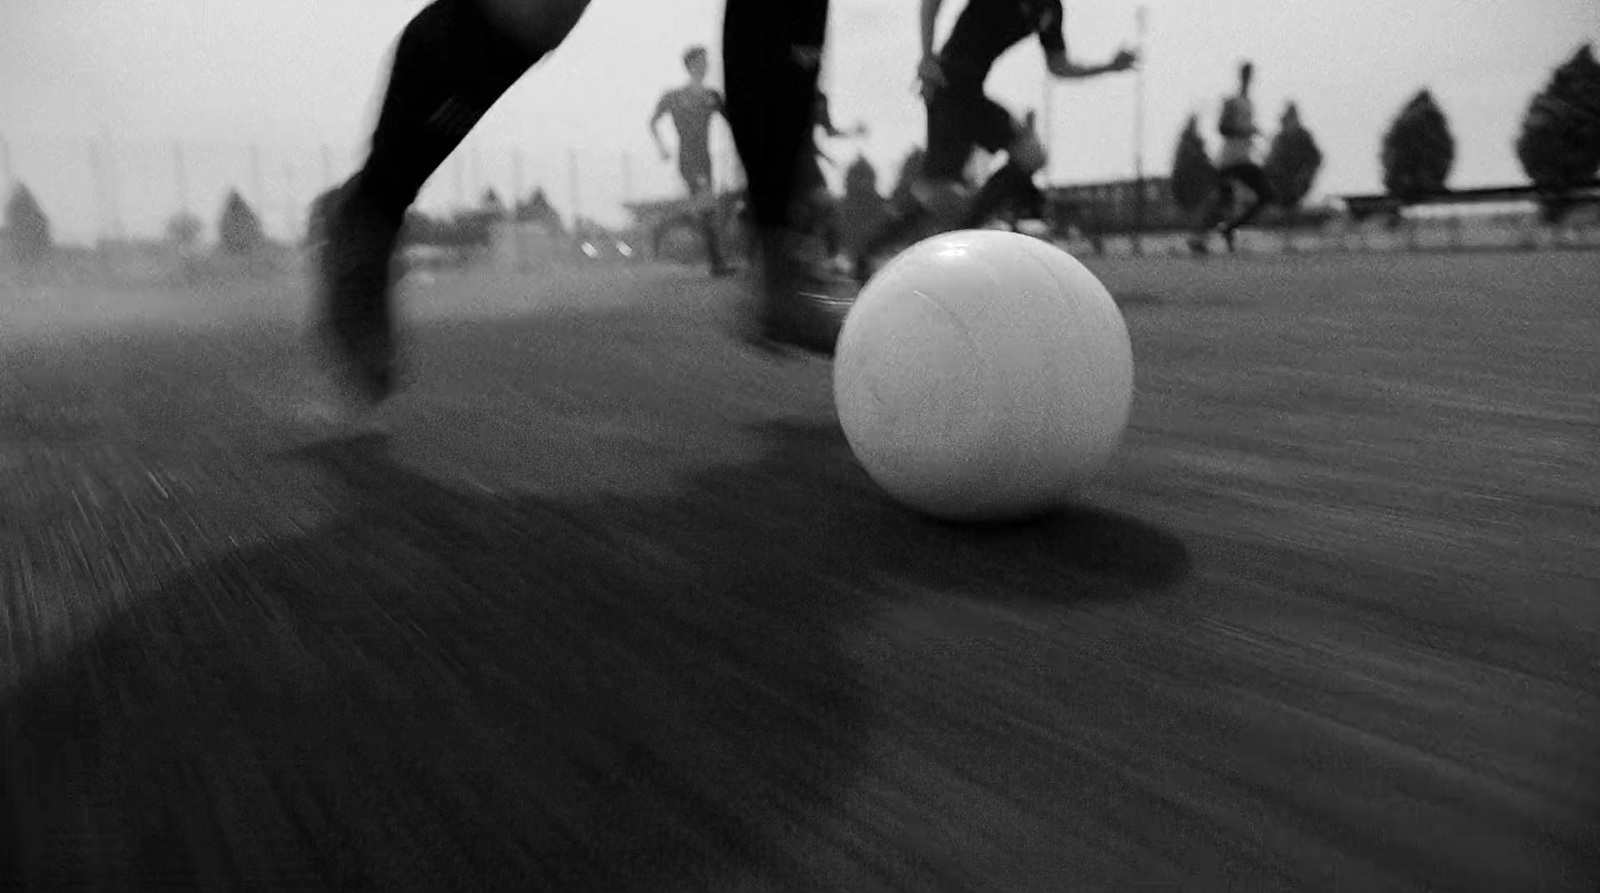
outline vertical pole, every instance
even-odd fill
[[[107,220],[108,216],[104,174],[100,147],[97,141],[90,139],[88,146],[88,160],[96,207],[99,219],[95,235],[95,241],[103,240],[107,234]]]
[[[292,244],[298,241],[298,225],[294,183],[293,163],[285,162],[284,167],[284,199],[285,237],[288,242]]]
[[[456,207],[459,209],[465,206],[464,160],[461,154],[457,154],[454,160],[453,167],[455,198]]]
[[[624,151],[621,156],[621,181],[623,209],[629,214],[629,228],[637,219],[633,212],[634,195],[633,186],[633,170],[631,153]]]
[[[4,137],[0,135],[0,185],[4,185],[8,194],[16,182],[10,153],[9,144]]]
[[[469,167],[468,176],[469,196],[473,206],[477,206],[482,200],[484,189],[484,180],[478,147],[474,144],[469,153]]]
[[[1136,49],[1141,58],[1135,73],[1134,169],[1137,193],[1135,201],[1135,233],[1133,241],[1134,254],[1142,254],[1142,237],[1146,221],[1146,186],[1144,170],[1145,88],[1143,55],[1145,44],[1147,21],[1147,8],[1141,5],[1136,11]]]
[[[188,187],[185,161],[182,148],[181,141],[173,141],[173,151],[175,186],[179,207],[179,211],[186,215],[190,214],[192,210]]]
[[[571,206],[572,226],[575,232],[578,228],[578,223],[582,213],[579,174],[578,157],[576,151],[570,149],[568,153],[569,175],[569,190]]]
[[[114,150],[109,129],[102,125],[102,138],[104,146],[103,166],[112,237],[120,241],[125,235],[122,223],[118,198],[118,189]]]
[[[513,180],[513,195],[510,204],[510,224],[515,255],[514,259],[518,272],[526,272],[525,253],[523,249],[524,224],[519,218],[519,209],[525,200],[522,154],[520,149],[512,149]]]
[[[252,177],[252,189],[256,205],[256,213],[258,218],[263,218],[266,210],[266,192],[259,145],[252,144],[250,150]]]
[[[622,196],[625,205],[631,205],[634,201],[632,172],[632,164],[631,153],[623,152],[621,158],[621,176]]]
[[[524,194],[525,184],[522,151],[514,148],[511,153],[513,174],[513,199],[512,204],[513,209],[525,200]]]

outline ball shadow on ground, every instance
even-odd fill
[[[976,530],[921,521],[866,490],[835,426],[783,423],[768,427],[771,449],[758,463],[706,473],[669,498],[558,501],[446,486],[390,461],[382,437],[321,442],[277,458],[314,467],[338,484],[339,520],[305,536],[231,554],[141,598],[63,659],[30,675],[4,708],[5,889],[57,889],[97,882],[120,888],[227,888],[705,890],[720,880],[806,878],[804,859],[782,843],[822,812],[863,761],[866,738],[877,721],[839,632],[882,607],[873,583],[887,575],[977,596],[1066,600],[1140,595],[1183,576],[1183,546],[1142,523],[1083,510],[1034,524]]]
[[[787,477],[806,488],[805,498],[788,510],[806,519],[816,540],[805,544],[819,562],[851,568],[863,579],[885,575],[987,601],[1071,604],[1134,597],[1174,586],[1186,578],[1191,567],[1188,549],[1180,539],[1147,521],[1086,504],[1074,504],[1038,517],[995,523],[960,523],[924,517],[890,502],[857,464],[836,422],[784,421],[766,423],[757,429],[773,443],[782,443],[805,463]]]

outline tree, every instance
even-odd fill
[[[1285,211],[1285,246],[1289,246],[1296,211],[1309,192],[1323,160],[1323,156],[1312,135],[1302,124],[1295,103],[1289,102],[1283,114],[1278,131],[1273,140],[1264,163],[1264,172],[1272,186],[1278,203]]]
[[[494,220],[504,219],[507,215],[506,208],[494,188],[489,188],[484,193],[480,203],[480,210],[484,213],[491,216]]]
[[[230,192],[225,202],[218,227],[218,245],[224,253],[236,256],[251,256],[265,247],[266,240],[259,218],[236,190]]]
[[[19,268],[29,273],[36,271],[46,263],[52,253],[53,245],[50,222],[30,190],[20,183],[13,192],[6,206],[4,218],[11,252]]]
[[[1195,213],[1209,201],[1216,186],[1216,172],[1199,129],[1198,117],[1192,114],[1180,134],[1175,148],[1171,179],[1171,187],[1175,203],[1186,213]]]
[[[542,224],[554,231],[559,232],[562,228],[560,217],[551,204],[543,189],[539,187],[525,200],[518,203],[515,209],[515,219],[519,222],[530,222]]]
[[[197,245],[204,226],[199,218],[191,212],[180,212],[169,219],[165,228],[166,239],[174,246],[185,251],[192,249]]]
[[[1383,139],[1381,154],[1384,187],[1388,194],[1402,201],[1410,201],[1429,193],[1444,191],[1455,157],[1455,143],[1445,116],[1428,89],[1422,89],[1399,112]]]
[[[1593,178],[1600,169],[1600,64],[1594,57],[1592,45],[1585,44],[1567,61],[1555,69],[1547,86],[1529,102],[1515,146],[1519,161],[1534,186],[1549,194],[1540,204],[1547,222],[1559,222],[1571,205],[1558,194]]]

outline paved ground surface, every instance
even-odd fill
[[[1112,260],[1095,266],[1125,305],[1138,363],[1138,401],[1124,451],[1077,508],[1039,524],[975,531],[929,523],[889,505],[854,462],[832,416],[826,364],[765,365],[740,355],[712,325],[736,287],[667,271],[514,281],[448,278],[411,286],[413,385],[374,435],[321,428],[292,318],[301,299],[290,285],[195,295],[66,293],[6,297],[0,328],[0,888],[752,890],[1594,891],[1600,870],[1600,475],[1595,474],[1599,253]]]

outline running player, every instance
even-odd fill
[[[398,371],[390,270],[404,216],[427,180],[499,98],[538,61],[561,44],[586,10],[589,0],[434,0],[409,22],[398,41],[368,158],[330,204],[317,261],[318,292],[316,329],[338,382],[357,404],[371,406],[387,398],[395,388]],[[840,285],[796,255],[790,218],[793,185],[805,151],[827,22],[828,0],[791,0],[775,11],[768,0],[726,0],[724,27],[726,115],[746,173],[750,214],[758,235],[757,279],[752,300],[741,306],[739,333],[751,344],[775,352],[789,347],[830,356],[842,321]]]
[[[1060,0],[968,0],[939,53],[934,53],[934,36],[942,0],[922,0],[920,23],[923,55],[917,71],[927,109],[927,147],[923,162],[923,179],[911,193],[914,200],[895,210],[893,218],[869,241],[856,264],[856,279],[865,281],[874,255],[896,243],[932,218],[941,228],[977,227],[1014,201],[1036,198],[1033,177],[1046,163],[1045,149],[1029,121],[1019,121],[983,91],[986,78],[1001,55],[1029,36],[1036,36],[1043,48],[1048,72],[1061,79],[1079,79],[1132,70],[1137,56],[1123,49],[1108,64],[1081,66],[1068,57]],[[964,172],[975,147],[1006,155],[1006,161],[970,199],[966,194]]]
[[[678,168],[692,198],[705,207],[696,208],[701,231],[707,247],[711,275],[722,276],[729,272],[723,260],[713,204],[712,162],[709,141],[711,119],[724,111],[724,100],[719,92],[705,85],[709,55],[704,47],[692,46],[683,54],[683,62],[691,79],[688,84],[668,91],[661,96],[649,121],[649,129],[663,161],[670,160],[671,154],[660,135],[659,123],[663,117],[671,117],[678,136]]]
[[[813,125],[809,132],[809,148],[795,186],[798,208],[795,213],[798,227],[821,237],[826,255],[830,258],[840,255],[839,234],[834,202],[822,168],[822,162],[833,164],[816,138],[817,130],[829,138],[858,138],[866,135],[867,129],[864,123],[858,123],[848,130],[838,128],[832,118],[830,104],[826,93],[819,90],[813,107]]]
[[[1212,231],[1220,232],[1229,251],[1234,251],[1236,230],[1251,222],[1275,197],[1261,166],[1255,159],[1255,146],[1259,131],[1255,123],[1253,103],[1249,94],[1253,76],[1253,64],[1247,61],[1240,66],[1238,92],[1224,101],[1219,118],[1219,130],[1223,139],[1217,158],[1218,188],[1188,245],[1196,254],[1209,251],[1208,237]],[[1234,209],[1236,184],[1242,184],[1251,192],[1253,199],[1243,212],[1229,220],[1227,214]]]

